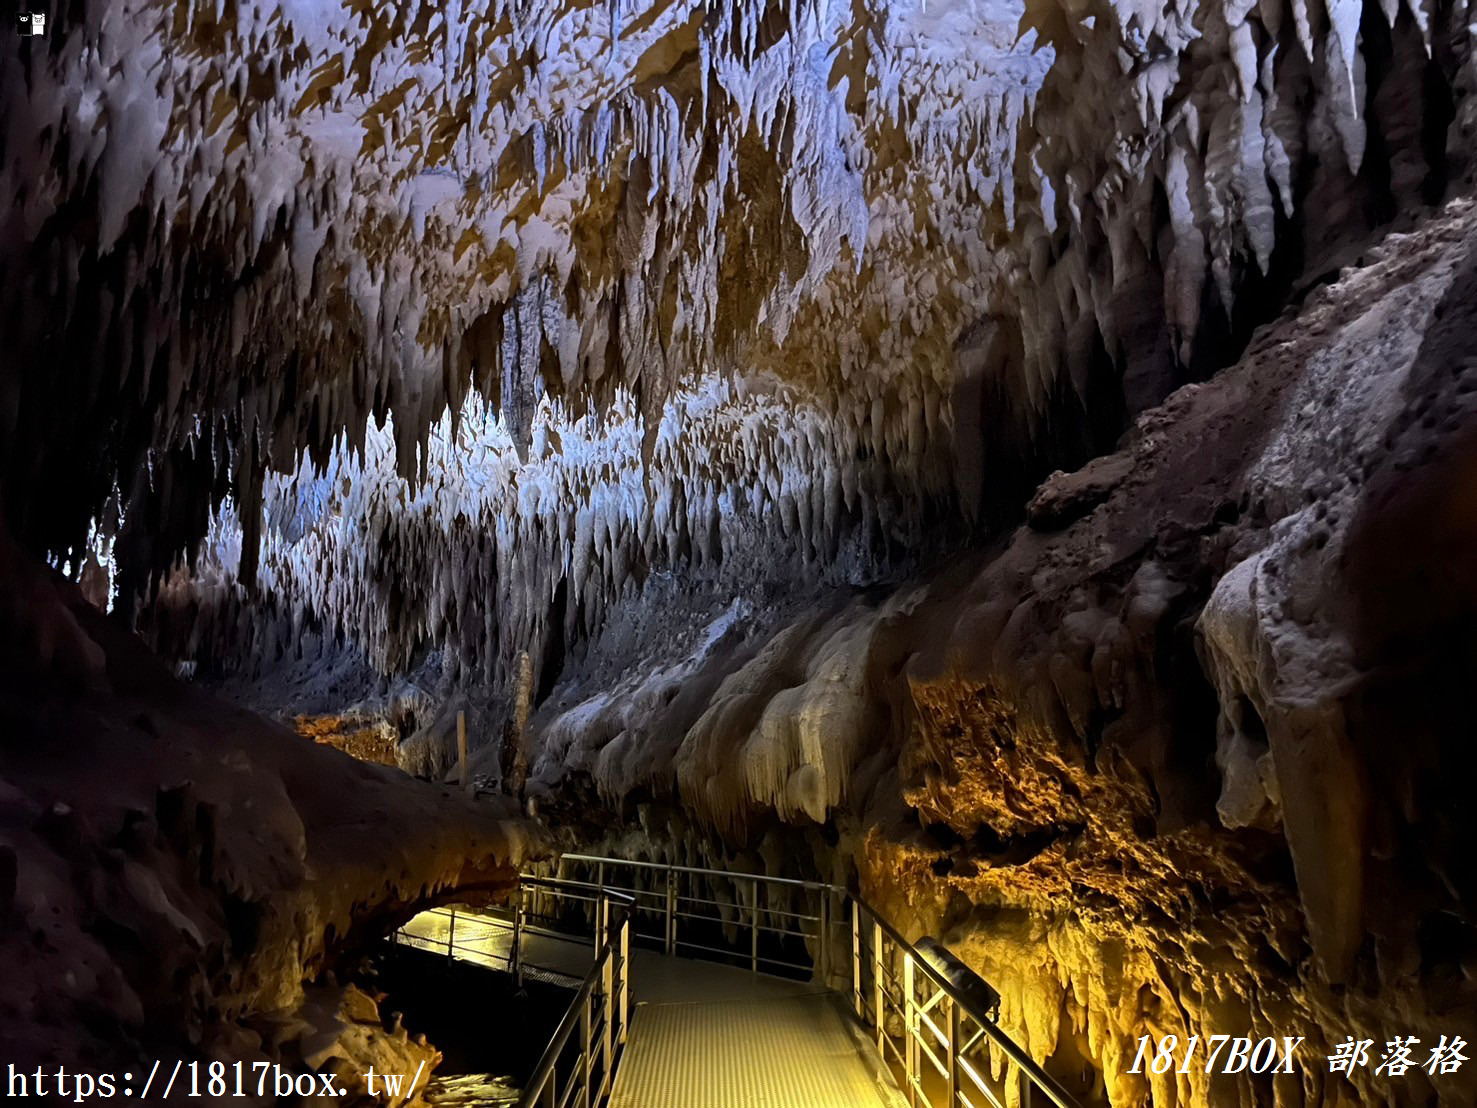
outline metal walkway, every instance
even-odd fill
[[[632,953],[632,998],[635,1005],[609,1108],[902,1108],[907,1103],[881,1064],[874,1041],[860,1033],[839,994],[813,985],[724,966],[638,950]],[[510,968],[513,929],[485,916],[443,910],[421,914],[401,934],[401,940],[427,950],[445,949],[451,940],[456,958],[491,968]],[[592,968],[593,946],[536,932],[523,934],[520,944],[524,975],[576,986]]]
[[[756,976],[747,971],[664,957],[647,960],[637,957],[633,978],[643,984],[634,990],[637,1000],[609,1108],[902,1108],[906,1102],[881,1063],[874,1043],[860,1033],[839,994],[807,985]],[[640,1001],[648,981],[659,994],[694,996],[691,1000]]]
[[[927,939],[911,944],[863,901],[837,886],[747,874],[566,854],[560,871],[578,870],[581,878],[525,876],[510,908],[492,911],[440,909],[415,917],[396,941],[573,988],[573,1000],[519,1100],[520,1108],[1006,1108],[1036,1104],[1078,1108],[1078,1103],[995,1024],[995,992],[941,946]]]

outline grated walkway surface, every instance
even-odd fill
[[[655,957],[638,961],[637,969],[646,988],[636,991],[638,1000],[609,1108],[897,1108],[905,1103],[882,1067],[872,1043],[855,1030],[836,995],[807,985],[754,976],[744,971]],[[639,1001],[642,992],[664,999]]]
[[[632,952],[632,1023],[608,1108],[905,1108],[906,1103],[880,1061],[873,1042],[859,1031],[846,1012],[842,998],[815,985],[639,949]],[[523,959],[528,975],[573,987],[582,980],[592,963],[592,945],[530,930],[523,935]],[[458,913],[454,930],[456,957],[495,969],[507,969],[513,928],[495,917]],[[446,915],[430,911],[415,918],[404,930],[400,941],[442,953],[454,932]]]

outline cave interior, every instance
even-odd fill
[[[427,985],[376,979],[389,935],[441,905],[493,910],[576,854],[832,886],[987,988],[994,1027],[1081,1104],[1131,1108],[1477,1105],[1477,1073],[1451,1044],[1477,1041],[1477,291],[1477,9],[1465,0],[315,0],[23,0],[0,54],[0,648],[0,1082],[17,1074],[146,1072],[154,1059],[340,1074],[339,1104],[505,1103],[389,1094],[362,1074],[457,1066],[456,1022],[538,1055],[520,1005],[561,1012],[540,983],[425,1025],[391,1007]],[[1144,1066],[1143,1042],[1296,1041],[1286,1067]]]

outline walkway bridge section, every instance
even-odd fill
[[[574,990],[573,1001],[523,1092],[519,1108],[1034,1108],[1078,1108],[1078,1103],[996,1025],[994,991],[935,942],[910,943],[861,899],[834,885],[725,871],[565,854],[558,879],[526,874],[512,905],[492,911],[445,907],[418,915],[396,937],[397,941]]]

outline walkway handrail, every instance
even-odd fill
[[[738,871],[685,866],[568,852],[560,855],[560,860],[598,865],[609,864],[629,868],[639,868],[665,872],[669,871],[692,875],[756,881],[767,884],[787,886],[810,890],[844,891],[838,886],[823,882],[750,873]]]
[[[1080,1108],[1078,1102],[995,1022],[993,990],[943,946],[927,938],[914,945],[864,899],[835,884],[758,874],[566,853],[560,862],[592,868],[594,880],[523,875],[510,922],[499,923],[478,916],[479,925],[504,926],[513,932],[506,965],[522,982],[522,937],[540,919],[559,921],[524,905],[527,895],[577,902],[594,925],[594,960],[526,1087],[518,1108],[602,1108],[608,1098],[627,1033],[630,996],[630,946],[634,936],[653,941],[669,955],[744,960],[756,974],[770,967],[806,973],[832,989],[849,987],[852,1015],[873,1034],[880,1059],[894,1070],[912,1108],[1006,1108],[1010,1104],[1031,1105],[1033,1091],[1055,1108]],[[639,870],[664,875],[651,889],[608,882],[610,870]],[[444,944],[449,958],[459,952],[456,909],[438,909],[450,917]],[[636,930],[638,912],[657,919],[661,935]],[[850,967],[836,941],[838,927],[850,930]],[[734,883],[731,890],[688,882],[685,894],[681,877]],[[760,887],[774,887],[779,892],[762,908]],[[723,927],[721,939],[701,929]],[[439,948],[441,940],[412,939]]]
[[[606,882],[606,867],[637,869],[666,874],[666,891],[626,889],[633,913],[639,909],[665,916],[664,943],[667,954],[680,953],[680,948],[731,956],[739,952],[720,951],[678,938],[678,919],[694,917],[680,910],[684,903],[724,907],[722,902],[696,897],[678,897],[675,879],[678,875],[751,882],[757,890],[750,904],[736,904],[741,922],[746,909],[752,938],[749,961],[756,973],[764,963],[792,968],[802,967],[759,953],[760,930],[814,941],[813,969],[824,982],[842,967],[832,965],[832,927],[844,924],[845,901],[851,904],[851,1001],[857,1020],[875,1031],[878,1049],[886,1062],[889,1048],[898,1064],[910,1105],[926,1108],[935,1092],[949,1108],[982,1108],[967,1090],[971,1085],[995,1108],[1003,1108],[1010,1098],[965,1057],[986,1039],[1009,1060],[1004,1079],[1019,1078],[1022,1104],[1028,1104],[1034,1088],[1055,1108],[1082,1108],[1077,1101],[995,1022],[994,1016],[943,973],[874,908],[842,886],[816,881],[572,853],[565,853],[561,861],[595,868],[595,881],[569,883],[605,891],[621,889]],[[761,883],[819,895],[819,909],[813,914],[762,909],[767,916],[794,917],[799,929],[760,924],[757,888]],[[899,1016],[903,1029],[901,1049],[889,1031],[889,1015]],[[889,969],[896,959],[903,963],[903,980],[899,982]],[[863,920],[871,924],[871,944],[863,943]],[[663,902],[658,908],[640,903],[642,896]],[[980,1030],[966,1038],[966,1029],[972,1022]],[[931,994],[921,1001],[917,995],[920,985]],[[946,1028],[936,1018],[947,1015]],[[870,989],[863,983],[870,970]],[[887,989],[896,985],[901,997]],[[871,957],[862,956],[869,944]]]
[[[593,966],[581,984],[518,1100],[518,1108],[565,1108],[576,1103],[585,1108],[604,1104],[612,1088],[619,1054],[625,1042],[629,1018],[629,921],[634,899],[614,890],[600,890],[599,939]],[[558,1065],[577,1029],[581,1037],[576,1062],[579,1070],[566,1081],[562,1096],[559,1091]],[[531,879],[540,884],[560,884],[543,879]],[[598,1077],[594,1065],[599,1060]]]
[[[745,961],[753,972],[788,971],[809,976],[819,964],[822,978],[830,973],[831,905],[837,901],[837,887],[821,882],[699,867],[680,866],[567,852],[559,858],[561,874],[571,865],[588,869],[594,881],[574,882],[582,886],[620,889],[635,897],[634,915],[656,920],[661,932],[655,933],[633,924],[633,938],[652,944],[670,956],[690,954],[700,958]],[[743,946],[720,947],[691,936],[692,923],[717,924],[730,931],[729,942],[733,943],[733,932],[748,932]],[[820,905],[818,912],[795,911],[779,903],[760,906],[761,886],[806,899],[817,897]],[[716,899],[682,891],[680,878],[733,883],[734,900]],[[611,869],[644,871],[664,878],[657,888],[642,888],[608,881]],[[818,942],[818,955],[813,959],[804,949],[812,941]]]
[[[1012,1039],[998,1026],[992,1013],[983,1009],[945,974],[941,973],[923,953],[891,925],[889,921],[859,896],[851,895],[854,908],[854,951],[860,946],[859,916],[866,915],[881,934],[903,952],[912,973],[920,969],[936,991],[949,998],[953,1033],[947,1036],[949,1051],[948,1074],[951,1107],[964,1094],[958,1089],[960,1057],[968,1047],[960,1042],[959,1024],[961,1015],[977,1024],[986,1038],[996,1045],[1018,1068],[1023,1078],[1043,1094],[1057,1108],[1081,1108],[1077,1100],[1046,1072]],[[867,1022],[859,989],[853,989],[858,1017]],[[973,1077],[987,1099],[1000,1104],[976,1073]],[[907,1008],[917,1005],[905,1005],[905,1019],[909,1032],[916,1035],[917,1012],[913,1012],[913,1023],[907,1019]],[[967,972],[974,973],[939,944],[944,954]],[[912,1072],[921,1060],[915,1057],[913,1065],[904,1067]],[[910,1085],[917,1080],[917,1073],[908,1072]],[[885,1028],[877,1027],[879,1037],[885,1034]],[[911,1102],[914,1090],[908,1089]]]

